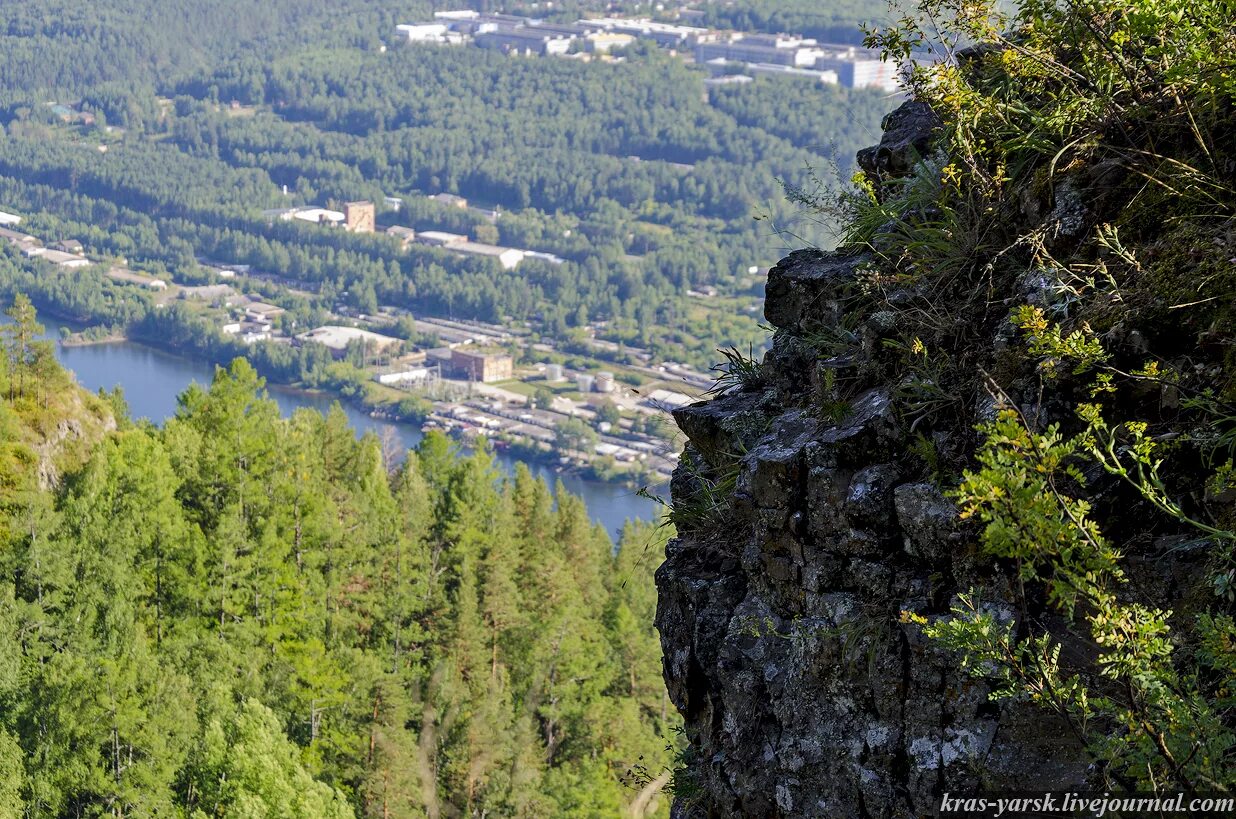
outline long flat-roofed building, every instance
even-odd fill
[[[449,26],[445,23],[401,24],[395,27],[396,37],[403,42],[411,43],[420,42],[441,42],[447,33]]]
[[[742,40],[726,42],[701,43],[696,46],[695,57],[697,62],[705,63],[718,58],[735,62],[773,64],[800,67],[811,67],[825,53],[816,47],[780,47]]]
[[[542,30],[534,27],[520,26],[514,27],[498,26],[492,31],[484,31],[476,35],[475,40],[477,46],[497,50],[511,54],[561,55],[568,53],[575,37]]]
[[[82,256],[55,249],[37,247],[26,250],[25,254],[30,257],[37,257],[56,265],[67,268],[74,268],[85,267],[91,264],[90,260]]]
[[[629,34],[635,37],[652,40],[662,47],[676,48],[683,45],[705,41],[711,37],[711,33],[705,28],[677,25],[658,22],[642,18],[633,19],[617,18],[600,18],[580,21],[581,25]]]
[[[403,343],[401,339],[358,328],[334,325],[326,325],[296,336],[298,341],[319,343],[331,350],[333,356],[342,357],[346,352],[350,343],[359,342],[365,346],[366,354],[381,354],[394,349]]]
[[[513,378],[513,357],[502,351],[472,350],[464,348],[456,348],[451,351],[450,363],[452,369],[456,375],[471,381],[477,381],[485,383]]]
[[[35,236],[21,232],[11,230],[7,228],[0,228],[0,240],[4,240],[17,247],[24,249],[38,246],[42,243]]]
[[[476,255],[496,259],[505,270],[515,269],[525,257],[525,252],[521,250],[468,241],[448,245],[450,250],[471,255]]]
[[[446,247],[456,245],[467,241],[467,235],[451,233],[443,231],[431,231],[417,231],[415,235],[415,241],[420,244],[442,247]]]

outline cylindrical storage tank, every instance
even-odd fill
[[[613,372],[604,371],[600,371],[596,373],[595,382],[596,391],[603,393],[613,392],[615,385]]]
[[[576,382],[578,389],[581,393],[590,393],[593,388],[595,379],[592,375],[582,374],[576,375]]]
[[[561,364],[551,364],[546,365],[545,373],[545,377],[548,382],[561,382],[564,376],[563,367]]]

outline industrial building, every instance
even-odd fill
[[[441,42],[448,31],[448,25],[443,23],[421,23],[419,24],[400,24],[395,27],[396,37],[401,41],[410,43],[419,42]]]
[[[733,62],[768,64],[798,67],[812,67],[824,53],[821,49],[810,46],[780,47],[753,42],[745,38],[726,42],[701,43],[695,47],[696,62],[703,63],[718,59]]]
[[[696,43],[705,42],[715,36],[707,29],[656,22],[646,19],[600,18],[580,21],[581,23],[601,29],[626,34],[643,39],[651,39],[660,46],[668,48],[675,48]]]
[[[357,233],[371,233],[375,231],[376,217],[376,209],[373,202],[365,201],[347,202],[344,207],[344,229]]]
[[[167,284],[164,280],[134,272],[126,268],[112,267],[107,271],[106,276],[114,281],[129,284],[134,284],[154,290],[163,290],[167,288]]]
[[[340,225],[345,222],[345,214],[341,212],[322,208],[310,207],[268,210],[262,213],[268,218],[277,218],[284,221],[290,221],[294,219],[315,224]]]
[[[23,220],[20,216],[6,212],[0,211],[0,226],[16,226]]]
[[[443,231],[419,231],[415,233],[414,238],[415,243],[438,247],[447,247],[468,241],[467,235],[451,233]]]
[[[91,264],[90,260],[78,255],[58,250],[40,247],[33,247],[25,250],[24,253],[27,257],[38,258],[61,267],[70,268],[76,268],[85,267]]]
[[[401,387],[425,382],[429,380],[433,371],[425,367],[404,367],[395,369],[389,372],[379,373],[373,377],[376,382],[386,386]]]
[[[630,45],[635,41],[635,37],[628,33],[609,31],[597,31],[584,35],[585,50],[596,53],[607,53],[615,49],[624,48]]]
[[[505,352],[456,348],[451,351],[450,364],[454,374],[467,380],[488,383],[513,378],[513,357]]]
[[[850,49],[851,54],[844,54],[839,56],[827,54],[815,62],[815,68],[835,71],[838,75],[840,84],[849,88],[874,88],[892,93],[901,89],[901,68],[896,63],[883,61],[878,56],[864,50]]]
[[[328,348],[334,357],[341,357],[346,353],[350,343],[359,342],[364,345],[366,354],[380,354],[396,349],[404,342],[400,339],[357,328],[334,325],[326,325],[296,336],[297,341],[318,343]]]
[[[525,252],[521,250],[468,241],[449,244],[449,249],[456,252],[472,255],[476,255],[495,259],[504,269],[509,270],[515,269],[525,256]]]
[[[576,37],[542,30],[535,27],[523,26],[507,27],[503,26],[491,31],[486,31],[476,34],[475,41],[477,46],[496,50],[509,54],[552,56],[564,55],[569,52]]]
[[[37,246],[41,244],[35,236],[15,231],[10,230],[6,228],[0,228],[0,239],[4,240],[17,247],[24,249]]]
[[[261,324],[268,325],[272,323],[274,318],[286,312],[284,308],[269,304],[258,302],[248,304],[245,308],[245,315],[248,320]]]
[[[260,341],[269,340],[273,337],[269,326],[250,322],[231,322],[221,327],[223,333],[236,336],[243,344],[250,345]]]
[[[84,248],[81,242],[76,240],[60,240],[50,245],[53,249],[62,251],[66,253],[81,255],[84,251]]]
[[[827,84],[836,85],[840,80],[838,73],[833,70],[823,70],[812,68],[800,68],[792,66],[760,63],[746,65],[746,70],[754,75],[785,76],[800,77]],[[710,81],[706,80],[706,84]]]
[[[411,228],[400,226],[391,226],[386,229],[386,234],[399,240],[405,249],[416,240],[416,232]]]

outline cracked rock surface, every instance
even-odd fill
[[[941,488],[905,467],[915,437],[896,408],[896,384],[876,384],[854,396],[840,416],[826,411],[834,374],[862,370],[862,350],[876,343],[889,317],[876,314],[866,320],[857,357],[823,358],[810,348],[809,338],[842,320],[843,291],[866,261],[862,256],[806,250],[794,252],[770,271],[765,316],[777,330],[758,383],[676,411],[675,418],[690,440],[672,486],[676,508],[700,504],[700,471],[727,476],[725,501],[681,526],[657,574],[658,614],[668,689],[693,747],[699,797],[676,803],[678,817],[914,817],[934,815],[944,792],[1028,791],[1084,786],[1089,757],[1064,725],[1033,705],[990,701],[988,687],[960,670],[956,659],[928,645],[918,628],[901,622],[901,612],[943,613],[957,594],[978,583],[999,588]],[[926,151],[935,116],[912,105],[887,119],[885,139],[862,159],[884,174],[905,171]],[[1000,616],[1017,616],[996,594],[991,602]]]

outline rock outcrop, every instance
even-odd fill
[[[669,694],[685,720],[699,794],[679,800],[675,811],[683,817],[913,817],[934,814],[943,793],[1081,787],[1091,764],[1083,745],[1064,725],[1034,706],[998,703],[947,654],[927,644],[918,627],[902,622],[902,612],[943,613],[958,593],[978,583],[997,590],[989,603],[1001,618],[1017,616],[998,592],[1002,578],[993,573],[938,484],[907,464],[919,433],[910,430],[896,383],[884,383],[868,368],[891,320],[879,311],[856,317],[847,312],[847,297],[868,260],[861,253],[794,252],[769,272],[765,317],[777,330],[757,380],[674,413],[689,442],[672,487],[680,528],[657,575],[660,600],[658,615]],[[926,149],[936,118],[913,102],[888,118],[882,144],[859,155],[871,175],[904,174]],[[943,451],[972,436],[973,417],[957,418],[954,431],[937,424],[927,443]],[[838,384],[865,386],[843,399]],[[829,341],[843,332],[847,339],[830,354]]]

